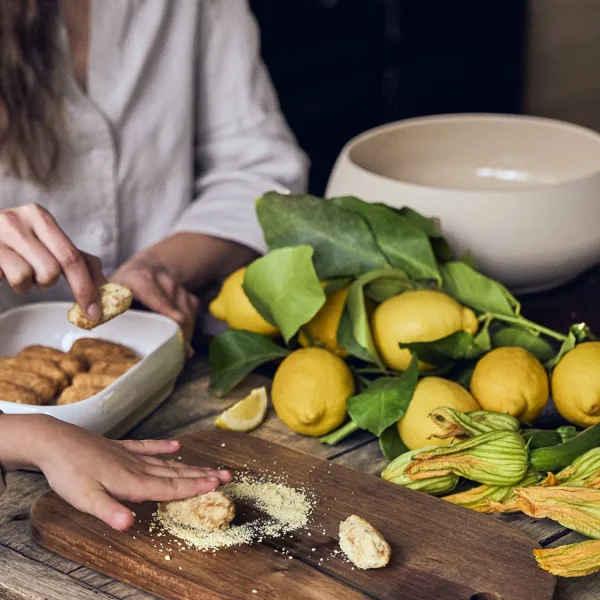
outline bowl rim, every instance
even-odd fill
[[[481,194],[492,195],[526,195],[536,192],[547,190],[555,190],[575,184],[582,184],[600,175],[600,162],[596,170],[587,175],[552,184],[539,184],[522,189],[517,188],[505,189],[478,189],[459,187],[451,187],[436,185],[427,185],[394,178],[370,171],[355,162],[350,156],[353,149],[359,144],[382,133],[405,128],[409,126],[442,121],[452,122],[461,121],[493,121],[541,123],[568,130],[593,139],[600,144],[600,133],[583,126],[553,118],[517,114],[501,113],[448,113],[408,118],[380,125],[363,132],[352,138],[344,145],[337,160],[326,188],[329,188],[338,165],[347,160],[352,167],[370,177],[388,183],[398,184],[411,188],[423,190],[432,190],[480,196]]]

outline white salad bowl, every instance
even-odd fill
[[[410,119],[386,125],[359,135],[345,146],[334,167],[326,191],[327,197],[353,195],[367,201],[382,202],[395,207],[409,206],[427,216],[439,219],[442,230],[458,258],[469,250],[481,270],[518,293],[546,290],[565,283],[600,262],[600,135],[588,129],[555,120],[517,115],[456,114]]]
[[[123,435],[159,406],[173,391],[176,379],[184,365],[186,353],[178,324],[165,317],[141,311],[131,310],[90,332],[81,330],[71,325],[67,320],[67,312],[71,304],[62,302],[32,304],[10,310],[0,315],[0,353],[4,356],[12,356],[28,345],[39,344],[53,347],[67,352],[75,340],[82,337],[96,337],[123,344],[133,348],[143,359],[113,383],[96,395],[80,402],[59,406],[33,406],[0,400],[0,410],[8,414],[30,414],[43,413],[110,437],[117,438]]]

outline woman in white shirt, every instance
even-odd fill
[[[245,0],[5,0],[0,3],[0,278],[0,311],[31,300],[75,298],[93,321],[100,317],[96,287],[107,277],[131,287],[139,302],[178,321],[190,338],[199,305],[193,291],[210,281],[221,278],[265,249],[253,201],[268,189],[303,190],[308,167],[279,110],[276,97],[259,54],[259,32]],[[37,466],[47,475],[52,487],[71,503],[122,530],[130,525],[134,516],[114,498],[168,500],[203,493],[230,480],[229,473],[166,463],[152,456],[178,451],[177,442],[113,442],[42,415],[0,415],[0,473],[24,465]]]
[[[180,322],[189,336],[199,304],[193,290],[212,280],[221,278],[265,249],[254,209],[255,199],[269,189],[303,190],[308,166],[281,114],[268,74],[261,60],[257,26],[245,0],[9,0],[0,6],[0,272],[18,295],[0,288],[0,310],[37,299],[66,299],[74,296],[91,319],[99,317],[95,287],[102,279],[98,263],[87,255],[98,256],[109,279],[128,285],[141,303]]]

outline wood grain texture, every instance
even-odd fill
[[[318,499],[313,520],[308,529],[310,536],[303,532],[269,543],[223,550],[215,554],[188,550],[178,553],[176,545],[149,533],[148,523],[154,504],[143,504],[135,508],[139,520],[132,533],[117,533],[89,516],[76,511],[52,493],[45,494],[34,505],[31,516],[34,539],[47,548],[169,600],[200,600],[206,598],[247,598],[255,588],[257,598],[390,598],[398,598],[398,589],[406,599],[469,599],[475,594],[494,593],[506,600],[550,600],[554,589],[554,579],[537,567],[532,555],[535,542],[517,530],[493,519],[357,472],[247,435],[228,432],[207,432],[183,437],[183,460],[192,464],[224,465],[235,470],[248,466],[253,470],[285,473],[292,485],[312,487]],[[360,514],[383,532],[393,548],[393,556],[389,567],[377,571],[359,571],[331,552],[337,549],[338,523],[352,513]],[[173,550],[161,552],[155,547],[157,540]],[[293,560],[274,551],[288,550]],[[168,551],[172,560],[164,560]]]

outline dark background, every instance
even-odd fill
[[[344,144],[357,134],[380,124],[421,115],[460,112],[486,112],[519,113],[521,108],[526,11],[526,1],[517,0],[251,0],[251,5],[261,27],[263,56],[278,92],[283,111],[300,144],[312,160],[310,192],[322,195],[333,164]]]

